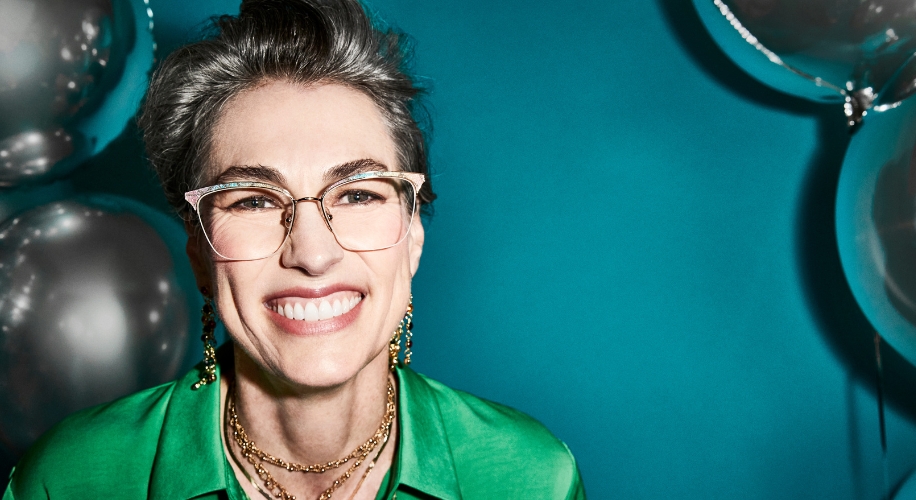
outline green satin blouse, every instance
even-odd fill
[[[181,379],[73,415],[44,435],[30,450],[14,470],[3,500],[60,499],[217,499],[240,500],[245,498],[223,451],[218,383],[193,391],[189,388],[199,375],[194,370]],[[585,493],[574,458],[567,447],[539,423],[521,412],[450,389],[409,369],[397,369],[399,440],[396,456],[377,498],[402,500],[415,499],[585,499]]]

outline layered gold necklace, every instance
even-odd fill
[[[389,437],[396,410],[394,385],[388,379],[386,409],[381,424],[370,438],[346,456],[337,460],[309,465],[286,461],[263,451],[249,438],[238,417],[235,402],[237,395],[232,386],[227,395],[227,433],[231,430],[235,441],[239,447],[242,455],[251,465],[263,483],[266,491],[255,485],[267,498],[274,497],[283,500],[296,500],[272,475],[264,466],[265,462],[291,472],[314,473],[321,473],[338,468],[348,463],[352,462],[345,472],[333,482],[331,486],[320,495],[319,500],[328,500],[332,498],[332,494],[349,479],[353,473],[380,444],[382,445],[357,485],[357,491],[373,468],[376,461],[381,454]],[[242,465],[237,461],[239,468],[254,482]],[[227,444],[234,460],[235,458],[231,445]]]

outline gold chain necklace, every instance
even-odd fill
[[[338,468],[352,460],[352,465],[320,496],[318,500],[330,500],[334,492],[348,480],[355,471],[380,443],[387,443],[396,410],[396,405],[394,400],[395,392],[392,382],[388,379],[386,410],[379,428],[368,440],[342,459],[310,465],[305,465],[286,461],[260,450],[255,443],[251,441],[239,420],[235,405],[236,394],[232,386],[227,397],[228,428],[232,429],[235,440],[241,450],[242,455],[254,468],[269,493],[282,500],[297,500],[283,486],[278,483],[264,466],[263,461],[292,472],[321,473],[331,469]],[[371,471],[371,466],[360,481],[359,487]],[[371,461],[373,466],[380,453]]]

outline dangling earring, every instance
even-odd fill
[[[409,299],[408,309],[402,322],[405,326],[406,336],[405,349],[404,362],[405,366],[409,365],[411,361],[412,349],[412,329],[413,325],[412,320],[413,307],[412,300],[412,293]]]
[[[399,324],[397,329],[393,334],[389,343],[389,368],[393,372],[398,363],[398,358],[401,348],[401,341],[402,337],[406,336],[406,340],[404,362],[405,367],[410,364],[412,352],[412,315],[413,309],[411,293],[407,310],[405,316]]]
[[[216,324],[215,319],[215,313],[212,298],[207,287],[202,287],[200,290],[204,297],[204,304],[201,315],[202,329],[201,339],[203,343],[204,360],[200,379],[191,386],[192,390],[196,390],[207,384],[214,383],[216,380],[215,370],[216,366],[216,344],[214,332]]]
[[[389,342],[389,368],[393,373],[398,363],[398,356],[401,348],[400,343],[402,331],[401,325],[399,324],[398,329],[393,334]]]

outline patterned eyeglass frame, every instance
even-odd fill
[[[299,202],[306,201],[316,202],[325,222],[338,244],[343,248],[349,250],[341,244],[331,224],[331,218],[324,206],[324,198],[327,193],[340,186],[354,181],[378,178],[391,178],[407,180],[414,187],[414,198],[413,209],[407,230],[397,242],[388,246],[371,250],[357,250],[361,251],[370,251],[383,250],[397,245],[406,239],[417,211],[417,201],[420,189],[425,181],[425,175],[420,173],[395,171],[372,171],[356,174],[336,181],[322,191],[318,197],[308,197],[296,198],[286,189],[271,184],[253,181],[237,181],[205,187],[184,193],[185,198],[197,214],[199,224],[203,227],[203,222],[200,215],[199,202],[205,195],[220,191],[242,187],[248,187],[268,189],[282,194],[288,197],[293,203],[293,209],[283,241],[274,252],[263,257],[248,259],[236,259],[225,256],[217,251],[206,231],[202,231],[210,246],[216,254],[225,259],[232,261],[249,261],[266,259],[274,255],[283,248],[290,235],[296,216],[296,207]]]

